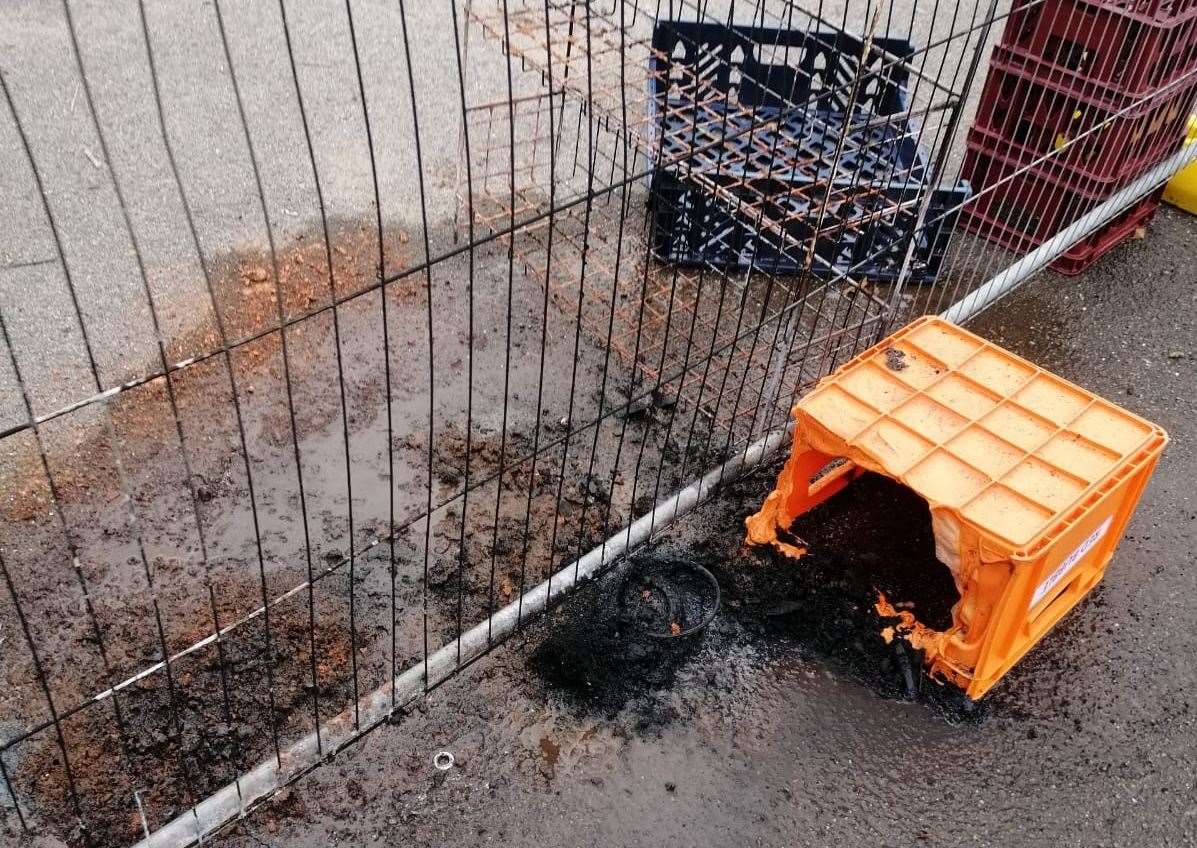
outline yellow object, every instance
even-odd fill
[[[884,634],[888,640],[900,636],[922,650],[932,676],[949,679],[976,700],[988,691],[1101,577],[1167,441],[1166,432],[1152,424],[948,322],[932,316],[918,320],[836,370],[793,408],[796,427],[792,454],[760,511],[746,520],[749,543],[772,545],[791,557],[806,551],[777,537],[800,515],[837,492],[866,470],[883,474],[908,486],[929,503],[938,559],[951,569],[960,596],[950,629],[936,632],[878,598],[878,612],[901,621]]]
[[[1173,176],[1167,185],[1163,196],[1164,200],[1192,214],[1197,214],[1197,160]],[[1197,141],[1197,115],[1191,115],[1188,124],[1185,147]]]
[[[1062,148],[1071,141],[1071,137],[1065,132],[1057,133],[1054,144],[1054,149],[1058,150]],[[1083,116],[1083,112],[1079,109],[1075,109],[1072,115],[1072,121],[1080,120]]]

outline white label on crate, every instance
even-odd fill
[[[1076,547],[1037,587],[1033,595],[1030,606],[1033,607],[1040,602],[1103,537],[1109,528],[1112,519],[1111,515]]]

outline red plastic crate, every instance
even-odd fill
[[[1070,86],[1095,85],[1106,91],[1131,96],[1146,94],[1184,76],[1197,66],[1197,0],[1175,0],[1170,4],[1148,4],[1101,2],[1090,0],[1049,0],[1015,9],[1007,20],[1001,45],[1019,54],[1028,63],[1040,63],[1038,71]],[[1147,11],[1139,12],[1131,8],[1140,5]]]
[[[1053,270],[1065,275],[1072,276],[1082,273],[1115,247],[1132,237],[1137,230],[1150,222],[1159,206],[1163,187],[1142,199],[1091,235],[1076,244],[1050,265]]]
[[[959,214],[962,227],[1018,253],[1029,252],[1103,202],[1110,193],[1100,186],[1087,182],[1069,184],[1034,167],[1018,173],[1022,163],[996,153],[990,143],[978,141],[975,134],[970,134],[963,173],[973,186],[974,197]],[[1129,236],[1153,214],[1163,190],[1158,190],[1137,203],[1099,230],[1079,242],[1051,265],[1053,269],[1065,274],[1080,273]]]
[[[983,226],[1000,234],[1001,243],[1017,251],[1029,250],[1104,200],[1111,193],[1100,184],[1079,177],[1070,182],[1036,167],[1019,172],[1026,162],[999,153],[1000,148],[975,131],[969,133],[962,175],[974,187],[974,196],[962,212],[962,220],[976,218],[983,222]]]
[[[1093,5],[1111,9],[1152,22],[1165,22],[1182,18],[1197,12],[1197,0],[1088,0]]]
[[[976,127],[1001,142],[1002,148],[1028,161],[1052,154],[1050,166],[1105,185],[1117,184],[1149,167],[1176,150],[1182,143],[1197,88],[1197,74],[1163,95],[1137,102],[1135,98],[1120,96],[1101,98],[1049,80],[1037,78],[1014,62],[1008,48],[995,48],[988,77],[977,112]]]

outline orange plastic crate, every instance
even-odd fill
[[[972,699],[980,698],[1099,581],[1168,439],[1159,427],[959,327],[933,316],[918,320],[839,368],[793,407],[796,428],[792,454],[760,511],[747,520],[749,543],[773,545],[788,555],[801,556],[803,549],[778,537],[798,516],[837,492],[866,470],[881,473],[908,486],[928,501],[939,559],[951,569],[960,595],[949,630],[935,631],[919,623],[912,612],[891,610],[882,597],[878,609],[902,621],[883,635],[903,638],[922,651],[931,675],[957,684]]]

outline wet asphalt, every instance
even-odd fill
[[[925,704],[885,698],[861,678],[788,645],[783,631],[761,638],[730,606],[694,650],[670,662],[670,675],[606,682],[623,688],[615,702],[564,691],[531,670],[527,659],[583,609],[567,605],[422,701],[407,715],[307,777],[218,841],[223,848],[374,844],[619,845],[1193,845],[1197,835],[1193,761],[1197,758],[1194,700],[1197,602],[1193,556],[1197,519],[1193,488],[1197,423],[1197,291],[1194,287],[1197,220],[1164,208],[1144,239],[1125,245],[1079,279],[1045,274],[974,321],[976,331],[1165,426],[1173,439],[1103,582],[990,693],[981,720],[961,722]],[[773,469],[764,469],[671,529],[663,543],[677,552],[722,552],[733,564],[741,520],[769,488]],[[455,766],[439,772],[431,762],[441,749],[454,753]]]

